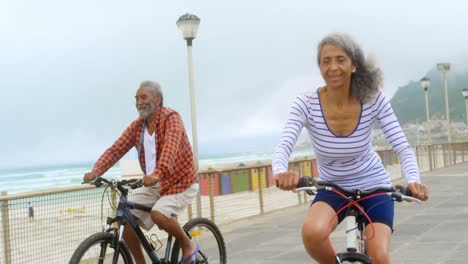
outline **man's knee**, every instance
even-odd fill
[[[165,225],[163,224],[171,219],[167,217],[167,216],[160,212],[155,210],[152,210],[151,213],[151,217],[153,221],[156,225]]]

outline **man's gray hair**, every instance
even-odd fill
[[[140,85],[140,87],[147,87],[151,88],[152,91],[154,96],[160,97],[160,107],[164,106],[163,105],[163,95],[162,90],[160,84],[154,81],[145,80],[147,81],[143,81]]]
[[[317,61],[320,66],[321,53],[323,46],[328,44],[336,47],[342,50],[351,58],[352,62],[356,67],[356,71],[351,75],[351,95],[365,102],[367,102],[373,95],[377,93],[381,86],[383,81],[382,72],[372,59],[366,59],[360,46],[348,35],[344,33],[332,33],[321,40],[318,46]]]

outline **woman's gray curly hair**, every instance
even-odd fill
[[[356,71],[351,75],[351,95],[367,103],[371,97],[377,93],[383,82],[382,72],[372,59],[366,59],[362,50],[358,44],[348,35],[343,33],[332,33],[321,40],[318,46],[317,60],[320,66],[321,53],[322,47],[327,44],[334,46],[342,50],[351,58],[352,62],[356,67]]]

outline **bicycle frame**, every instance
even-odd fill
[[[346,244],[347,248],[345,252],[336,253],[336,263],[342,263],[341,260],[346,260],[359,261],[359,263],[371,263],[371,260],[367,253],[365,237],[365,213],[361,211],[360,205],[356,203],[367,198],[361,198],[363,195],[375,193],[378,195],[388,195],[394,198],[394,201],[400,202],[404,201],[422,203],[419,199],[411,197],[411,193],[404,187],[399,185],[391,188],[382,188],[378,187],[372,190],[364,192],[357,190],[351,192],[343,189],[335,184],[327,182],[317,182],[309,177],[302,177],[299,181],[296,191],[305,191],[310,195],[315,195],[320,190],[333,191],[348,199],[350,203],[346,206],[338,211],[337,215],[342,209],[347,208],[345,221],[346,225]],[[360,232],[360,236],[358,239],[358,230]]]
[[[355,216],[348,216],[345,218],[346,226],[346,247],[348,251],[360,251],[361,247],[358,248],[357,238],[358,234],[357,225]]]
[[[152,208],[138,204],[128,201],[125,195],[120,196],[118,208],[115,218],[108,218],[107,222],[106,233],[116,229],[111,227],[111,225],[116,222],[120,223],[118,234],[119,235],[115,237],[117,241],[115,241],[116,246],[115,253],[113,257],[113,263],[117,263],[119,248],[121,244],[123,239],[123,235],[126,223],[128,223],[133,231],[135,232],[138,239],[149,257],[154,264],[168,264],[169,255],[172,243],[172,236],[170,235],[168,236],[167,241],[164,259],[164,263],[157,255],[154,246],[148,242],[143,232],[132,215],[129,209],[138,209],[150,212]]]
[[[337,263],[341,263],[341,260],[347,256],[360,259],[364,263],[371,263],[371,259],[367,255],[365,235],[365,224],[364,215],[358,207],[361,205],[353,203],[350,203],[348,209],[347,207],[346,216],[344,220],[346,227],[345,231],[346,233],[346,251],[344,252],[337,253]],[[361,195],[359,191],[355,191],[350,197],[349,195],[350,200],[355,201],[359,200]]]

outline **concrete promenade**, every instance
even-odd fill
[[[461,263],[468,263],[468,163],[466,162],[452,167],[422,174],[422,180],[430,189],[430,197],[428,201],[419,205],[415,203],[396,203],[395,222],[391,251],[392,263]],[[220,226],[225,239],[228,252],[228,263],[232,264],[243,263],[253,264],[280,263],[315,263],[308,256],[303,248],[300,232],[302,222],[309,205],[300,205]],[[343,224],[332,234],[332,239],[337,250],[342,250],[344,246],[344,237]],[[394,182],[401,183],[401,179]]]

